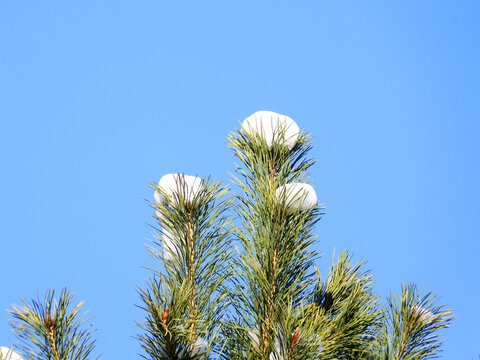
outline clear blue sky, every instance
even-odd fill
[[[153,199],[149,184],[170,171],[212,176],[228,182],[234,159],[226,144],[227,135],[240,121],[257,110],[271,110],[289,115],[315,136],[312,155],[319,160],[311,173],[319,197],[329,211],[317,228],[324,257],[318,264],[323,270],[329,266],[333,249],[351,249],[357,259],[365,258],[377,277],[376,289],[382,296],[400,289],[401,281],[412,281],[438,294],[455,309],[456,319],[446,335],[443,359],[476,359],[480,351],[480,300],[478,255],[480,251],[480,101],[480,3],[476,1],[303,1],[75,1],[2,1],[0,5],[0,238],[1,244],[0,345],[8,346],[12,341],[6,310],[21,297],[31,298],[48,288],[70,287],[94,314],[98,349],[105,359],[134,359],[138,350],[135,321],[143,318],[135,286],[143,283],[150,273],[141,266],[152,265],[144,249],[151,239],[152,212],[144,198]]]

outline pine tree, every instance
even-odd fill
[[[313,249],[316,242],[315,229],[323,214],[310,178],[309,170],[315,163],[309,156],[312,144],[311,135],[300,130],[294,121],[286,116],[266,111],[255,113],[244,121],[229,137],[229,145],[238,161],[233,190],[210,178],[203,179],[182,174],[167,174],[153,187],[155,198],[150,204],[155,211],[156,237],[148,252],[159,264],[145,285],[137,288],[145,318],[139,325],[139,340],[143,358],[151,360],[209,359],[286,360],[326,359],[407,360],[430,359],[438,356],[441,344],[440,331],[448,327],[452,319],[452,311],[436,304],[436,294],[420,292],[414,283],[403,284],[400,295],[392,293],[384,305],[373,289],[374,279],[362,260],[356,264],[347,250],[334,257],[328,274],[324,277],[316,266],[320,254]],[[57,304],[53,299],[53,292],[48,292],[43,305],[37,302],[14,308],[12,312],[14,331],[23,343],[20,350],[25,359],[88,359],[94,346],[90,331],[82,329],[82,320],[76,320],[78,307],[68,312],[71,296],[64,290]],[[62,340],[52,341],[52,334]]]

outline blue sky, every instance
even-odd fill
[[[31,298],[49,288],[70,287],[95,317],[97,350],[107,359],[138,359],[135,320],[143,319],[135,286],[143,284],[150,273],[141,266],[152,266],[144,247],[152,238],[152,211],[145,200],[153,197],[148,185],[168,172],[208,175],[227,182],[235,160],[226,145],[227,136],[245,117],[258,110],[270,110],[286,114],[315,136],[312,154],[318,161],[311,174],[320,200],[326,204],[327,213],[316,229],[324,256],[318,265],[327,270],[334,249],[351,249],[357,260],[365,258],[376,276],[376,290],[383,296],[400,289],[401,281],[412,281],[436,293],[455,310],[456,320],[446,334],[443,359],[474,359],[480,354],[479,306],[480,196],[479,140],[480,132],[480,4],[475,1],[303,1],[176,1],[95,1],[65,2],[5,1],[0,4],[0,239],[1,243],[0,346],[9,346],[12,340],[6,310],[21,297]]]

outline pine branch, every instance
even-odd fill
[[[311,295],[309,289],[313,284],[312,272],[308,273],[319,254],[309,249],[316,239],[312,233],[313,227],[320,218],[321,207],[315,204],[304,210],[295,210],[295,204],[303,202],[305,197],[303,193],[288,194],[280,189],[290,183],[308,181],[307,171],[314,161],[305,158],[310,148],[310,139],[308,135],[299,136],[295,144],[290,149],[281,143],[286,129],[279,126],[274,134],[273,144],[268,144],[262,135],[238,131],[230,136],[230,146],[246,168],[239,167],[236,172],[241,176],[234,179],[241,193],[235,197],[235,214],[240,221],[239,225],[235,229],[235,235],[241,246],[238,256],[237,275],[232,296],[237,316],[231,320],[229,336],[233,342],[240,338],[240,345],[231,344],[229,358],[239,358],[271,360],[275,355],[279,359],[276,343],[280,337],[289,335],[279,333],[279,327],[284,321],[286,304],[290,304],[295,319],[301,319],[303,307]],[[283,353],[282,358],[287,357],[301,359],[301,355]],[[252,332],[258,341],[248,341]]]
[[[373,344],[381,329],[383,317],[383,313],[379,305],[379,297],[373,293],[372,287],[373,283],[373,276],[367,271],[363,270],[364,262],[353,264],[350,255],[345,250],[335,263],[335,257],[326,281],[322,283],[319,276],[313,301],[324,318],[318,330],[321,334],[324,351],[321,358],[330,359],[369,359],[374,352]]]
[[[173,175],[174,183],[169,190],[160,186],[153,187],[163,200],[155,204],[156,216],[163,234],[157,233],[156,247],[149,248],[150,255],[163,265],[164,271],[154,270],[154,277],[150,281],[145,290],[139,290],[147,318],[144,323],[139,324],[144,333],[138,336],[149,359],[194,359],[207,358],[210,352],[219,352],[222,344],[213,342],[218,336],[221,321],[227,301],[226,283],[231,275],[231,270],[226,267],[232,251],[229,246],[230,221],[226,215],[231,202],[225,198],[228,190],[218,183],[205,178],[195,190],[187,183],[185,175]],[[165,323],[165,316],[169,320]]]
[[[94,331],[89,328],[82,328],[89,319],[84,318],[85,314],[80,314],[83,302],[71,307],[75,296],[64,287],[57,301],[54,297],[54,291],[47,290],[43,301],[37,300],[26,301],[22,299],[23,306],[14,306],[10,312],[13,331],[19,340],[21,352],[26,360],[37,360],[41,359],[48,360],[84,360],[88,359],[95,347],[95,340],[91,339]]]
[[[452,320],[452,310],[445,309],[445,305],[437,306],[436,303],[437,299],[436,295],[429,292],[424,295],[417,288],[416,284],[402,284],[402,291],[401,295],[392,294],[388,301],[389,310],[386,327],[378,344],[380,359],[405,360],[413,360],[430,359],[438,357],[442,340],[438,331],[449,327]]]
[[[166,281],[159,276],[150,280],[146,289],[139,289],[139,293],[143,304],[141,308],[147,313],[146,320],[142,323],[137,324],[145,333],[138,336],[142,346],[148,356],[141,356],[147,359],[190,359],[189,350],[188,337],[185,328],[178,323],[183,319],[188,306],[189,300],[188,293],[185,289],[186,283],[182,286],[175,288],[170,292],[171,288]]]

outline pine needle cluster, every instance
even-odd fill
[[[14,306],[10,312],[12,319],[11,323],[13,331],[20,341],[19,348],[21,353],[25,360],[49,359],[54,360],[85,360],[90,359],[95,346],[95,341],[92,337],[94,330],[89,326],[85,326],[89,319],[85,317],[85,313],[81,313],[82,301],[73,307],[74,295],[64,288],[56,300],[54,291],[47,290],[43,300],[34,300],[28,301],[21,299],[23,306]]]

